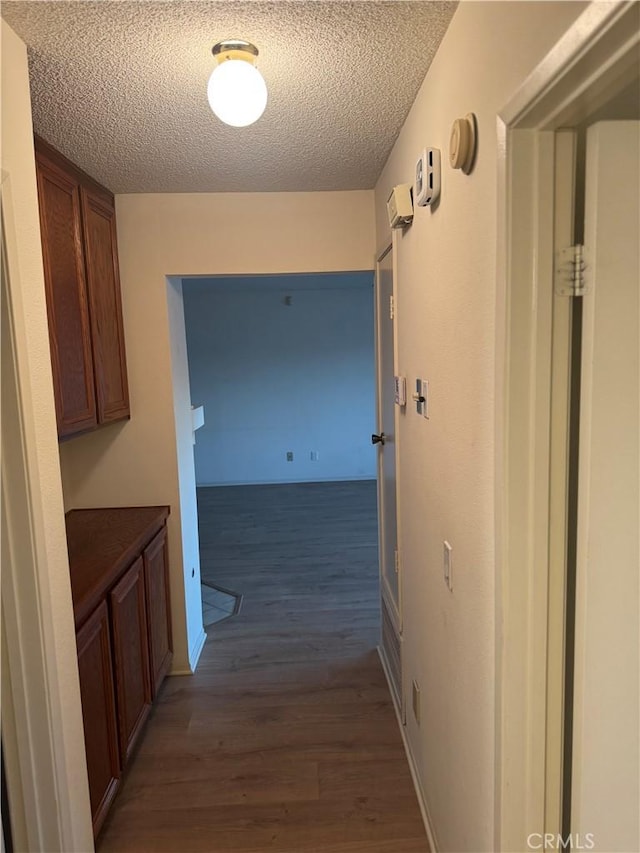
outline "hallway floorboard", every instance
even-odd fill
[[[99,843],[100,853],[255,853],[427,853],[428,846],[390,696],[376,650],[379,634],[376,503],[375,482],[359,482],[198,489],[202,577],[244,595],[240,614],[211,627],[196,675],[168,679]]]

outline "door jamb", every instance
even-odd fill
[[[613,4],[591,3],[497,115],[498,152],[498,184],[496,424],[496,474],[496,759],[494,833],[496,851],[526,850],[529,835],[545,832],[545,777],[549,506],[549,426],[551,395],[550,361],[552,334],[550,305],[553,292],[553,235],[549,231],[553,169],[553,131],[575,126],[636,76],[640,38],[633,1]]]
[[[394,248],[392,238],[376,253],[374,267],[374,294],[376,350],[376,414],[377,428],[379,429],[382,421],[381,402],[381,362],[379,349],[380,331],[378,280],[378,265]],[[388,593],[382,576],[380,594],[385,600],[389,606],[389,611],[396,622],[396,628],[400,637],[402,633],[402,586],[400,580],[398,592],[398,605],[389,600],[390,593]],[[399,545],[400,529],[398,500],[400,491],[398,485],[399,468],[398,447],[398,414],[394,411],[394,445],[396,476],[396,547],[399,555]],[[394,305],[397,304],[396,287],[396,257],[394,251],[392,258],[393,295]],[[382,556],[384,543],[384,525],[379,517],[378,544],[379,552]],[[394,343],[393,362],[397,365],[397,311],[393,319],[394,333]],[[378,488],[380,489],[381,466],[379,455],[377,469]]]
[[[24,333],[26,322],[46,324],[43,289],[37,280],[27,287],[21,268],[14,190],[10,174],[3,171],[0,189],[1,235],[3,260],[2,311],[4,324],[3,395],[1,465],[2,537],[2,717],[8,790],[15,846],[27,842],[29,849],[83,851],[93,850],[93,842],[71,594],[64,534],[64,515],[59,470],[48,468],[48,460],[57,458],[57,440],[51,378],[39,386],[35,409],[31,392],[34,370],[40,366]],[[23,300],[31,300],[28,319]],[[43,406],[44,390],[48,386],[48,399]],[[42,301],[34,303],[32,290]],[[26,219],[23,205],[20,222]]]

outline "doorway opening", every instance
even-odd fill
[[[204,409],[204,425],[194,433],[195,472],[198,503],[204,626],[207,630],[238,612],[244,595],[243,570],[256,582],[255,571],[281,557],[297,563],[302,574],[307,553],[314,543],[321,549],[323,529],[340,524],[333,508],[342,503],[342,516],[354,513],[375,518],[376,460],[369,441],[374,421],[375,394],[372,272],[182,278],[191,403]],[[367,556],[377,581],[377,554]],[[353,555],[356,532],[350,534]],[[349,549],[345,540],[345,564]]]

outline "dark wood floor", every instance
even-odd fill
[[[133,765],[123,785],[98,847],[101,853],[258,853],[426,853],[428,846],[387,685],[376,652],[379,634],[375,484],[370,482],[199,489],[198,496],[203,577],[244,595],[240,614],[211,628],[196,675],[168,679]]]

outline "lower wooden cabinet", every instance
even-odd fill
[[[84,724],[85,745],[89,775],[89,787],[94,833],[96,836],[118,788],[120,769],[114,687],[112,673],[112,654],[107,603],[102,601],[77,634],[77,651]]]
[[[166,518],[168,506],[72,510],[66,515],[70,571],[76,630],[78,661],[90,795],[94,835],[98,834],[118,787],[121,774],[131,760],[153,702],[171,663],[172,653]]]

